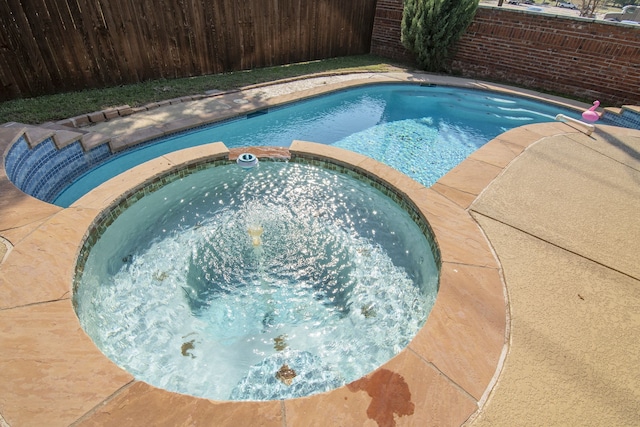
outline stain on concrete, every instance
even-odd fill
[[[348,389],[352,392],[365,391],[373,399],[367,409],[367,416],[374,421],[381,427],[392,427],[396,425],[394,414],[396,414],[400,417],[414,414],[415,405],[411,400],[411,393],[407,384],[401,375],[392,371],[385,369],[380,369],[369,376],[353,382],[348,385]]]

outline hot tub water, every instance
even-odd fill
[[[105,354],[139,379],[168,390],[221,400],[263,400],[296,397],[326,391],[354,380],[377,368],[406,346],[426,320],[437,293],[438,270],[424,233],[400,206],[369,185],[348,176],[305,164],[264,162],[249,171],[234,165],[214,167],[190,175],[146,196],[125,210],[95,243],[85,264],[74,301],[83,327]]]

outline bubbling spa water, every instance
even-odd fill
[[[83,328],[107,356],[140,380],[171,391],[220,400],[265,400],[298,397],[327,391],[357,379],[380,366],[404,348],[424,324],[437,294],[438,269],[424,232],[398,204],[366,182],[316,166],[291,162],[263,162],[248,171],[235,165],[214,166],[189,174],[145,195],[120,213],[96,240],[77,276],[74,303]]]

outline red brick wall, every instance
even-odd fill
[[[464,76],[504,82],[535,89],[555,92],[588,100],[598,99],[607,106],[640,105],[640,28],[580,18],[552,16],[538,13],[503,9],[495,7],[480,7],[471,25],[457,46],[451,65],[452,72]],[[402,0],[379,0],[373,30],[371,52],[394,59],[411,61],[412,57],[400,44],[400,32]]]
[[[403,6],[403,0],[378,0],[374,20],[374,24],[372,32],[371,53],[396,60],[407,62],[413,62],[415,57],[402,46],[400,41],[401,35],[401,25]]]

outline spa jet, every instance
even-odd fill
[[[248,233],[251,237],[253,246],[256,247],[260,246],[262,242],[261,240],[261,236],[263,232],[263,230],[262,226],[258,225],[250,225],[247,230]]]

